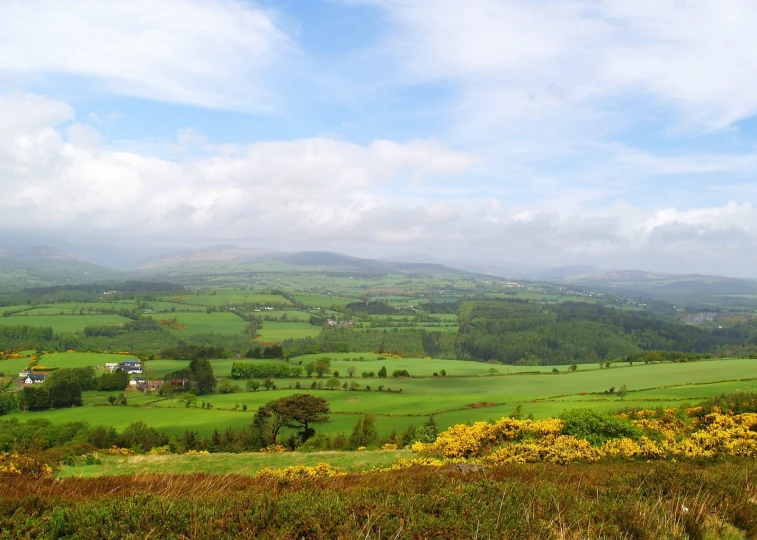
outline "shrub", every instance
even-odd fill
[[[629,420],[591,410],[575,409],[563,413],[560,418],[563,422],[563,434],[571,435],[588,440],[593,445],[598,445],[611,439],[624,438],[638,440],[642,434],[641,430]]]

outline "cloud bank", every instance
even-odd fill
[[[757,4],[743,0],[682,0],[626,2],[619,0],[329,0],[335,31],[308,40],[308,32],[323,21],[289,3],[270,10],[258,2],[235,0],[27,1],[0,4],[0,231],[23,231],[43,237],[53,233],[80,240],[195,245],[227,241],[283,249],[333,249],[371,257],[415,250],[442,257],[555,264],[595,263],[603,266],[750,276],[757,261],[757,121],[757,33]],[[133,131],[128,142],[109,135],[124,109]],[[173,126],[170,138],[152,125]],[[113,119],[103,120],[102,111],[116,111]]]

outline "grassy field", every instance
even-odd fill
[[[303,365],[323,357],[332,358],[332,371],[338,371],[341,377],[347,377],[349,367],[355,367],[355,377],[359,379],[364,371],[377,373],[382,367],[386,367],[391,380],[392,371],[405,369],[414,377],[430,377],[444,369],[450,375],[469,376],[490,374],[490,368],[495,370],[499,373],[507,373],[508,367],[500,365],[491,365],[483,363],[455,360],[415,358],[405,358],[399,359],[387,356],[380,360],[381,355],[372,353],[356,353],[352,354],[336,353],[308,355],[291,359],[289,363],[296,364],[301,361]],[[352,361],[350,359],[364,357],[365,361]]]
[[[334,306],[343,307],[350,303],[355,302],[355,299],[339,297],[338,296],[312,293],[292,293],[292,297],[297,301],[308,307],[329,307]]]
[[[166,314],[165,317],[158,316],[153,318],[159,319],[171,319],[176,318],[178,322],[186,326],[186,330],[177,330],[171,329],[171,331],[179,335],[193,335],[201,333],[232,334],[241,334],[247,322],[241,318],[231,313],[225,312],[204,313],[190,312],[185,313],[174,313]]]
[[[312,315],[308,312],[296,310],[275,310],[269,311],[267,310],[262,312],[248,312],[247,315],[264,316],[279,318],[283,315],[286,315],[287,320],[294,321],[307,322]]]
[[[213,403],[214,409],[186,408],[177,396],[163,399],[153,393],[150,397],[132,391],[128,407],[102,407],[94,404],[106,402],[107,394],[85,393],[85,407],[29,413],[13,413],[23,421],[33,418],[48,418],[57,423],[84,419],[92,424],[106,424],[122,429],[132,422],[140,420],[171,433],[180,435],[186,427],[205,434],[231,426],[238,428],[250,425],[255,408],[277,398],[297,392],[312,392],[328,400],[332,412],[331,421],[317,429],[325,433],[349,433],[359,415],[369,412],[375,414],[380,432],[401,431],[411,424],[420,424],[433,414],[441,428],[463,422],[496,419],[512,414],[520,404],[523,415],[532,414],[538,418],[558,415],[568,408],[590,408],[601,410],[616,410],[628,407],[678,406],[687,402],[692,403],[725,392],[755,389],[757,380],[740,380],[757,378],[757,360],[733,359],[679,364],[637,365],[600,369],[595,366],[570,373],[562,367],[560,374],[504,373],[507,367],[501,365],[502,374],[459,377],[433,377],[404,379],[346,378],[346,369],[339,383],[356,381],[361,387],[358,391],[310,389],[312,379],[304,377],[299,381],[302,388],[298,390],[294,379],[277,379],[278,390],[202,396],[198,400]],[[188,361],[170,360],[147,361],[148,374],[158,377],[187,365]],[[461,361],[406,359],[381,361],[387,366],[411,364],[433,366],[465,364]],[[211,361],[217,375],[228,375],[233,359]],[[630,391],[625,399],[602,393],[612,387],[619,388],[624,383]],[[342,358],[334,360],[335,365],[354,365],[359,369],[380,361],[350,362]],[[470,369],[489,368],[489,364],[472,364]],[[102,355],[94,355],[91,361],[102,362]],[[249,411],[241,411],[242,405],[247,405]],[[379,392],[378,385],[383,385],[385,391]],[[315,381],[326,383],[327,377]],[[245,381],[237,381],[242,388]],[[368,385],[373,391],[364,391]]]
[[[128,360],[136,360],[136,356],[130,355],[108,354],[78,352],[55,353],[45,354],[40,357],[38,364],[40,366],[63,368],[77,368],[91,366],[104,368],[106,363],[116,363]]]
[[[308,337],[313,337],[319,334],[322,330],[320,326],[312,325],[308,323],[292,322],[274,322],[266,321],[262,324],[262,328],[258,331],[257,338],[264,341],[279,342],[288,339]]]
[[[156,313],[181,312],[194,312],[205,311],[206,307],[197,305],[189,305],[184,303],[160,301],[151,301],[147,302],[147,308]]]
[[[25,358],[11,359],[4,359],[0,360],[0,373],[7,375],[16,375],[22,370],[26,369],[31,359],[30,357],[23,357]]]
[[[287,304],[291,304],[291,302],[282,296],[244,290],[227,290],[221,289],[213,292],[193,295],[185,295],[167,298],[161,300],[184,304],[202,306],[215,306],[239,304],[252,304],[267,305],[278,304],[282,305]]]
[[[292,453],[257,453],[194,455],[181,454],[175,455],[102,456],[102,464],[64,467],[56,476],[60,478],[135,475],[141,475],[159,472],[163,474],[194,474],[198,473],[219,474],[252,475],[264,468],[281,468],[299,465],[304,466],[312,466],[326,462],[335,467],[350,471],[363,471],[378,467],[387,467],[399,459],[413,457],[409,450],[395,451]]]
[[[117,315],[107,314],[101,315],[22,315],[7,317],[0,317],[0,325],[9,326],[23,325],[43,327],[52,327],[53,331],[57,333],[66,332],[75,332],[80,331],[89,326],[97,326],[118,325],[128,323],[130,319]]]

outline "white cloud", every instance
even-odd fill
[[[468,0],[364,0],[389,12],[395,31],[385,44],[398,60],[409,78],[416,81],[450,80],[460,83],[465,100],[494,115],[492,123],[564,108],[611,111],[620,104],[627,109],[629,97],[648,97],[676,112],[680,126],[706,131],[720,129],[757,112],[757,33],[757,4],[749,0],[644,0],[636,3],[623,0]]]
[[[407,250],[433,251],[438,257],[473,257],[483,260],[517,260],[536,264],[594,262],[602,265],[709,271],[743,274],[757,261],[757,232],[757,209],[749,203],[711,204],[682,209],[670,203],[641,207],[623,203],[595,207],[585,195],[550,189],[531,190],[528,200],[514,201],[481,193],[439,199],[437,192],[451,178],[462,185],[478,160],[475,156],[455,151],[434,140],[401,142],[381,140],[364,145],[324,138],[267,142],[248,145],[216,145],[196,131],[181,131],[173,144],[180,148],[202,146],[205,157],[182,157],[173,161],[103,146],[94,127],[65,123],[75,115],[69,106],[34,95],[0,96],[0,116],[9,118],[17,110],[13,131],[0,131],[0,230],[10,230],[22,223],[27,232],[66,234],[72,238],[130,242],[188,244],[216,243],[219,239],[250,242],[266,248],[333,249],[373,256]]]
[[[269,109],[273,97],[270,85],[277,63],[293,50],[293,44],[270,13],[241,0],[66,0],[0,1],[0,79],[31,74],[81,76],[95,81],[111,93],[179,103],[247,111]]]

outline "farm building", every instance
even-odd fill
[[[29,372],[26,376],[21,382],[26,385],[31,384],[40,384],[45,382],[48,373],[40,372],[35,373]]]
[[[130,386],[135,387],[143,386],[147,384],[147,379],[144,377],[133,377],[129,382]]]
[[[126,372],[130,374],[139,374],[143,373],[142,365],[140,361],[127,360],[127,361],[120,362],[117,366],[117,369],[121,369]]]
[[[104,366],[112,372],[117,371],[115,370],[120,369],[130,374],[138,374],[143,373],[142,363],[138,360],[127,360],[117,363],[106,363]]]

